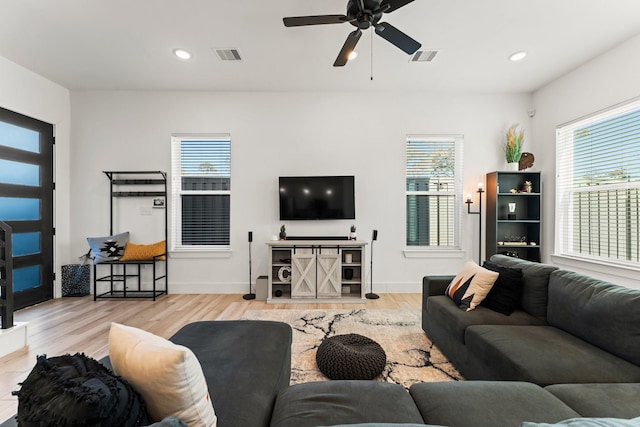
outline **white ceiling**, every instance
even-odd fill
[[[371,30],[366,30],[358,45],[359,58],[341,68],[332,67],[333,62],[352,27],[348,24],[285,28],[281,17],[346,13],[346,0],[0,0],[0,55],[70,89],[265,91],[388,91],[531,92],[640,32],[640,0],[418,0],[382,18],[423,44],[423,49],[440,51],[432,63],[409,63],[409,56],[374,34],[372,65],[371,60]],[[240,62],[221,62],[214,52],[214,48],[238,48],[243,58]],[[193,59],[187,62],[176,59],[171,52],[177,46],[192,51]],[[513,64],[506,58],[518,50],[528,51],[527,59]]]

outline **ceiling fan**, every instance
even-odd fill
[[[344,66],[347,62],[351,53],[355,48],[364,30],[373,26],[378,35],[410,55],[414,53],[420,48],[421,44],[387,22],[379,22],[383,14],[392,12],[410,3],[415,0],[348,0],[346,15],[325,15],[290,17],[283,18],[284,26],[289,27],[328,24],[338,24],[348,22],[357,28],[349,34],[333,65],[338,66]]]

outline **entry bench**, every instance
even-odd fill
[[[167,262],[163,260],[159,260],[160,256],[156,256],[153,260],[137,261],[124,261],[106,262],[93,265],[93,290],[94,300],[101,298],[152,298],[153,300],[162,295],[167,294],[166,277],[166,270],[158,275],[160,271],[158,267],[158,262]],[[152,278],[151,283],[152,289],[148,290],[142,290],[141,268],[148,265],[152,267]],[[101,283],[105,283],[109,284],[109,290],[99,293],[97,285]],[[100,270],[104,271],[106,266],[108,274],[100,276],[98,274]],[[134,289],[129,288],[133,281]]]
[[[167,198],[167,174],[163,171],[103,171],[110,182],[110,233],[114,235],[114,219],[116,208],[116,201],[122,198],[140,198],[153,199],[153,206],[162,210],[164,230],[164,248],[161,253],[149,258],[123,261],[118,260],[95,263],[93,270],[94,300],[101,298],[150,298],[154,300],[158,297],[168,293],[168,264],[166,243],[168,235],[168,218],[166,202]],[[150,289],[142,289],[142,271],[145,266],[151,266],[152,272]],[[98,284],[109,284],[108,290],[98,290]],[[159,210],[148,208],[151,212]],[[106,269],[108,274],[103,274]],[[122,191],[123,188],[130,191]]]

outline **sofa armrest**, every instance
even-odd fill
[[[456,276],[450,275],[452,276],[446,275],[448,276],[427,276],[423,277],[423,296],[427,296],[444,295],[445,291],[447,287],[451,281]]]

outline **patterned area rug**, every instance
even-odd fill
[[[367,336],[380,344],[387,354],[387,362],[384,371],[376,380],[396,383],[408,388],[415,382],[451,381],[464,379],[426,336],[421,327],[421,312],[414,310],[275,310],[248,310],[242,319],[279,321],[291,324],[293,331],[291,384],[313,381],[329,380],[317,368],[315,357],[317,349],[323,339],[331,336],[352,333]]]

